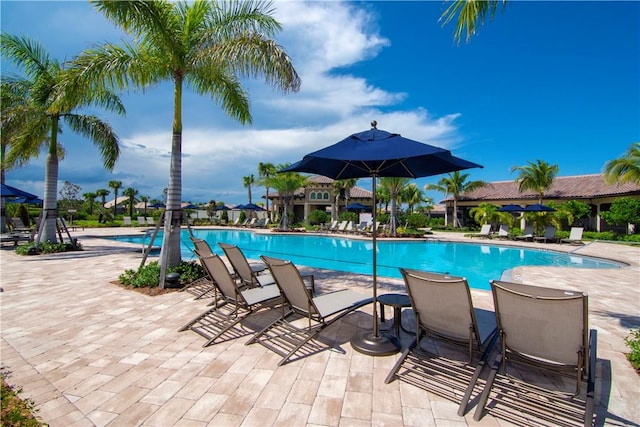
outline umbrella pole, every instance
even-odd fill
[[[372,174],[373,181],[372,185],[373,199],[373,208],[372,215],[373,227],[372,234],[373,254],[372,258],[373,264],[372,268],[373,306],[373,327],[372,331],[367,331],[354,335],[351,340],[351,344],[353,349],[361,353],[373,356],[385,356],[397,353],[401,347],[399,339],[393,336],[383,335],[379,333],[377,306],[377,242],[376,209],[377,205],[376,196],[376,184],[377,174]]]

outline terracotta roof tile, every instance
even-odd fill
[[[632,183],[610,185],[605,182],[601,174],[594,174],[592,175],[586,175],[559,177],[556,178],[551,188],[545,192],[545,199],[562,199],[585,198],[613,196],[632,193],[640,194],[640,186]],[[488,185],[471,192],[461,194],[458,200],[480,200],[537,199],[537,195],[533,192],[529,191],[522,193],[518,192],[518,183],[513,180],[511,181],[502,181],[492,182]]]

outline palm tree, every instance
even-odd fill
[[[440,19],[443,23],[443,26],[447,24],[457,16],[456,26],[454,30],[454,39],[459,45],[466,28],[466,42],[475,34],[478,23],[484,26],[485,19],[489,14],[492,20],[500,3],[505,7],[507,0],[454,0],[441,15]]]
[[[127,197],[128,197],[129,211],[129,216],[133,218],[133,210],[135,203],[135,196],[138,195],[138,190],[132,187],[128,187],[123,191],[123,195]]]
[[[96,193],[88,192],[87,193],[83,193],[83,196],[86,202],[88,203],[89,207],[89,215],[93,215],[93,206],[95,202],[96,197],[97,197]]]
[[[332,185],[333,185],[333,193],[335,197],[335,205],[334,209],[335,215],[338,215],[339,209],[339,201],[341,197],[345,197],[345,208],[348,204],[348,202],[350,195],[350,190],[355,186],[357,182],[357,178],[350,178],[352,179],[335,180]]]
[[[307,185],[307,178],[299,173],[293,172],[288,172],[286,173],[278,173],[268,179],[268,185],[272,188],[276,189],[283,201],[283,215],[281,223],[281,229],[285,230],[289,230],[289,214],[288,216],[290,201],[293,197],[296,190]],[[276,167],[278,171],[289,166],[289,164],[284,164]]]
[[[640,142],[636,142],[631,144],[631,145],[623,157],[608,161],[604,167],[604,173],[606,181],[611,184],[618,182],[622,184],[627,182],[631,182],[640,185]]]
[[[559,171],[558,165],[551,165],[541,160],[537,160],[536,164],[529,161],[528,165],[520,166],[513,166],[511,169],[511,173],[518,172],[518,175],[515,181],[519,183],[519,192],[524,192],[528,190],[534,191],[538,196],[538,203],[542,204],[542,200],[544,196],[545,191],[551,187]]]
[[[410,178],[386,177],[380,178],[380,187],[384,189],[389,193],[390,199],[390,234],[395,237],[396,235],[396,230],[397,202],[401,194],[410,181]]]
[[[149,196],[141,196],[139,197],[140,201],[144,203],[144,214],[146,217],[147,213],[147,208],[149,200],[150,199]]]
[[[439,191],[445,194],[445,199],[451,195],[453,198],[454,222],[454,227],[461,227],[461,224],[458,218],[457,203],[460,195],[465,192],[469,192],[487,185],[485,181],[480,180],[472,181],[466,181],[470,175],[467,173],[463,174],[459,171],[455,171],[440,179],[437,184],[427,184],[424,188],[427,190],[432,190]]]
[[[180,209],[182,186],[182,107],[183,89],[185,84],[198,94],[211,96],[229,116],[243,124],[252,122],[248,96],[241,83],[241,77],[256,77],[263,74],[267,83],[285,92],[296,91],[300,88],[300,79],[284,49],[271,38],[282,26],[273,18],[271,2],[237,1],[214,2],[210,1],[180,2],[142,0],[123,1],[97,0],[92,2],[102,14],[133,37],[134,42],[123,47],[111,44],[88,50],[75,60],[77,73],[90,79],[103,79],[105,83],[124,89],[135,87],[143,88],[169,80],[174,86],[171,156],[165,228],[160,259],[163,268],[173,267],[180,262],[180,216],[171,214]]]
[[[95,193],[97,197],[101,197],[102,206],[103,208],[106,203],[106,198],[110,193],[110,191],[106,189],[97,189]]]
[[[60,155],[58,137],[62,127],[61,120],[73,131],[89,139],[100,151],[104,166],[109,170],[113,169],[120,153],[118,137],[107,123],[95,116],[77,113],[83,107],[99,107],[123,115],[125,111],[118,97],[88,78],[80,84],[58,61],[51,59],[39,42],[2,33],[0,41],[3,57],[9,59],[24,71],[26,78],[12,77],[5,79],[22,87],[27,98],[23,109],[14,109],[8,112],[17,123],[22,123],[20,131],[12,137],[11,147],[8,154],[8,164],[27,160],[43,149],[47,148],[47,157],[45,165],[45,184],[43,210],[44,218],[44,226],[42,235],[38,234],[38,242],[47,241],[56,242],[57,190],[59,159]]]
[[[266,208],[270,220],[272,220],[271,213],[269,209],[269,192],[270,188],[268,184],[268,179],[275,175],[276,171],[275,166],[271,163],[264,163],[260,162],[258,165],[258,172],[259,176],[258,183],[265,186]]]
[[[415,183],[409,183],[405,188],[401,196],[401,199],[407,202],[409,212],[414,212],[414,207],[420,204],[424,200],[422,192],[419,188]]]
[[[248,191],[248,203],[250,204],[252,203],[252,199],[251,186],[255,181],[253,173],[249,175],[243,177],[243,185]]]
[[[470,214],[478,224],[484,225],[485,224],[498,222],[505,223],[512,227],[514,220],[512,213],[498,211],[499,206],[489,203],[480,203],[479,206],[475,207],[470,210]]]
[[[114,219],[116,215],[117,214],[118,196],[118,189],[122,187],[122,182],[117,180],[113,180],[108,182],[108,186],[114,190]]]

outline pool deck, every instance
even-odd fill
[[[0,250],[1,365],[10,372],[9,383],[22,387],[22,396],[31,398],[39,409],[39,417],[51,426],[363,426],[376,425],[405,426],[473,426],[540,425],[522,418],[517,424],[487,414],[477,423],[472,417],[475,408],[471,407],[463,418],[456,415],[457,404],[399,380],[386,385],[383,380],[399,356],[371,357],[352,351],[349,340],[357,330],[371,329],[371,305],[351,314],[325,330],[321,336],[331,340],[332,348],[278,367],[279,357],[259,344],[245,346],[250,330],[269,321],[270,312],[259,313],[244,325],[247,335],[203,348],[204,339],[191,331],[177,332],[180,326],[206,309],[207,300],[195,300],[190,293],[177,292],[151,297],[112,284],[125,269],[137,268],[141,261],[140,246],[108,240],[100,236],[141,232],[135,228],[90,229],[72,232],[85,249],[81,252],[34,256],[17,256],[9,246]],[[513,281],[583,291],[589,293],[589,322],[598,332],[598,349],[596,397],[596,425],[640,425],[640,377],[626,360],[624,339],[632,328],[640,328],[640,247],[598,242],[581,246],[472,239],[456,233],[434,233],[429,239],[542,248],[604,258],[627,263],[628,267],[613,269],[582,269],[526,266],[513,270]],[[320,292],[348,287],[371,295],[370,277],[309,268],[300,268],[305,273],[313,273]],[[491,292],[473,289],[472,296],[476,307],[493,310]],[[403,291],[404,285],[400,279],[379,278],[379,293]],[[387,326],[392,316],[387,307]],[[411,338],[404,333],[403,342]]]

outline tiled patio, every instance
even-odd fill
[[[323,332],[322,342],[332,342],[334,347],[278,368],[279,357],[257,344],[245,346],[250,333],[273,316],[268,310],[242,323],[247,335],[202,348],[203,338],[192,332],[177,332],[178,328],[206,308],[207,300],[194,300],[190,293],[178,292],[152,297],[125,290],[111,283],[127,268],[137,268],[142,257],[127,244],[101,239],[100,235],[132,231],[125,229],[75,231],[85,250],[81,252],[32,257],[17,256],[8,246],[0,251],[2,336],[1,363],[11,374],[9,382],[23,387],[23,395],[36,401],[41,419],[52,426],[269,426],[333,426],[384,425],[401,426],[514,425],[488,414],[477,423],[472,418],[474,407],[463,418],[456,415],[457,404],[399,380],[386,385],[383,381],[398,356],[371,357],[352,351],[348,340],[358,329],[371,328],[371,305],[349,315]],[[581,290],[589,293],[590,326],[598,330],[598,343],[596,424],[601,425],[640,425],[640,378],[625,359],[624,337],[640,324],[640,248],[597,242],[578,249],[577,253],[625,261],[629,268],[598,270],[538,267],[518,268],[513,277],[526,283]],[[321,270],[303,269],[314,273],[321,292],[346,286],[371,294],[370,278]],[[493,310],[490,292],[472,290],[475,306]],[[403,289],[401,280],[380,279],[380,293]],[[523,244],[568,251],[575,245]],[[449,233],[431,238],[471,240]],[[393,317],[388,307],[387,319]]]

